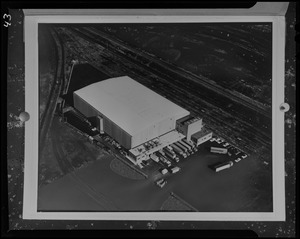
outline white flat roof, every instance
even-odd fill
[[[127,76],[122,76],[120,77],[112,78],[92,84],[74,92],[77,95],[97,110],[116,124],[130,135],[134,135],[142,130],[163,120],[170,117],[174,117],[175,120],[190,114],[190,112],[172,102]]]

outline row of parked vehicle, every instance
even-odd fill
[[[155,153],[151,154],[150,157],[153,161],[158,162],[162,161],[161,162],[167,166],[171,166],[172,162],[173,161],[177,163],[180,161],[180,157],[185,158],[194,153],[198,151],[196,145],[190,142],[189,142],[185,139],[182,140],[178,141],[161,149]]]
[[[240,160],[244,159],[248,157],[248,155],[237,148],[235,146],[231,145],[223,139],[215,136],[210,139],[211,142],[216,142],[221,146],[224,148],[221,148],[226,150],[220,150],[220,152],[226,152],[230,156],[234,157],[235,158],[234,161],[237,162],[242,161]],[[212,148],[214,148],[213,146]]]
[[[193,154],[198,151],[196,145],[191,142],[189,142],[185,139],[176,142],[172,144],[167,146],[160,150],[150,155],[150,158],[154,161],[158,163],[162,163],[165,167],[160,169],[159,172],[163,175],[169,173],[173,174],[178,172],[181,170],[180,167],[176,166],[172,166],[172,163],[178,163],[180,160],[180,158],[186,158],[190,155]],[[159,179],[161,180],[156,181],[156,185],[160,187],[162,187],[168,182],[164,179]]]

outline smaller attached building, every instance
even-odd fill
[[[178,120],[177,119],[176,128],[177,130],[186,136],[187,141],[190,141],[192,135],[200,131],[201,131],[202,127],[203,127],[202,122],[202,118],[198,117],[190,116],[190,115]]]
[[[200,131],[192,135],[191,138],[192,140],[197,146],[211,139],[212,137],[212,132],[207,130],[204,126]]]

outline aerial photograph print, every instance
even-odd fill
[[[43,212],[273,212],[272,164],[272,22],[244,22],[198,23],[128,23],[66,24],[38,23],[39,77],[39,122],[38,211]]]

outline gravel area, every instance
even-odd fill
[[[113,159],[111,162],[110,167],[112,170],[114,172],[120,175],[121,176],[135,180],[141,180],[145,179],[145,177],[139,173],[132,169],[124,163],[117,159]]]
[[[180,198],[174,195],[175,194],[170,194],[168,198],[165,200],[160,209],[163,211],[184,211],[188,212],[195,211],[195,209],[187,204],[187,203]]]

